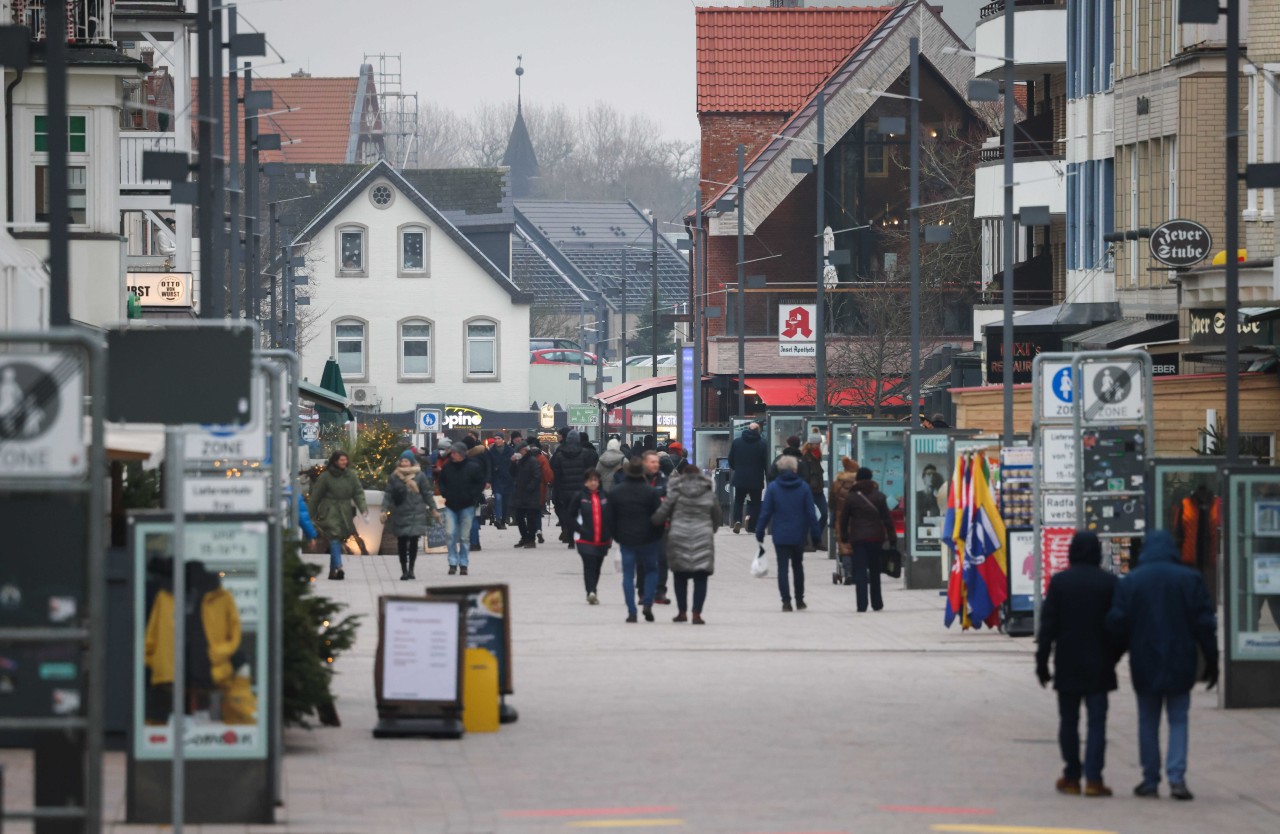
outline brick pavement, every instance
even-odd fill
[[[1126,679],[1112,700],[1107,778],[1118,791],[1110,801],[1060,797],[1051,790],[1059,769],[1054,698],[1034,682],[1030,640],[944,630],[937,592],[905,591],[890,581],[883,613],[855,614],[852,589],[831,585],[829,561],[808,557],[810,611],[782,614],[773,581],[750,578],[751,539],[722,531],[703,627],[671,624],[672,611],[659,607],[658,623],[626,625],[618,578],[607,564],[599,607],[585,605],[576,554],[551,542],[535,551],[514,551],[515,532],[484,530],[485,550],[473,556],[470,578],[446,577],[443,556],[423,556],[414,585],[399,582],[395,557],[351,558],[346,582],[319,582],[319,589],[369,615],[379,595],[437,584],[502,580],[512,585],[517,724],[459,741],[373,740],[372,673],[376,632],[370,617],[354,650],[338,660],[336,684],[343,728],[287,732],[286,803],[273,827],[204,827],[219,832],[427,832],[443,834],[535,834],[621,828],[727,834],[966,831],[1043,834],[1046,827],[1076,832],[1272,834],[1280,828],[1280,710],[1225,712],[1198,690],[1193,700],[1189,780],[1196,802],[1140,801],[1127,794],[1138,780],[1135,711]],[[108,763],[108,816],[114,833],[156,831],[123,824],[123,758],[112,754]],[[6,802],[18,804],[30,778],[21,756],[0,752],[10,769]]]

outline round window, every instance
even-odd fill
[[[371,189],[370,196],[371,200],[376,207],[381,208],[386,208],[390,206],[394,198],[394,194],[390,186],[381,184],[375,186]]]

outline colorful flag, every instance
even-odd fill
[[[971,464],[968,497],[969,522],[965,550],[965,567],[963,577],[972,621],[994,627],[999,625],[1001,606],[1007,598],[1007,557],[1005,551],[1005,526],[997,508],[989,485],[987,462],[983,459]]]
[[[964,513],[964,486],[966,479],[965,459],[963,455],[958,457],[955,471],[949,485],[947,507],[942,528],[944,541],[950,552],[951,566],[947,594],[947,604],[944,621],[947,628],[951,627],[957,616],[961,619],[962,628],[967,630],[970,626],[966,603],[963,577],[964,555],[964,539],[961,533],[961,525]]]

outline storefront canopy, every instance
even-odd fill
[[[769,407],[813,407],[815,400],[815,383],[813,377],[746,377],[745,384]],[[864,378],[849,380],[832,378],[828,380],[831,404],[840,407],[871,407],[875,405],[875,380]],[[909,399],[898,392],[904,380],[895,377],[882,380],[879,401],[880,406],[904,406],[909,404]]]
[[[1165,319],[1127,318],[1101,325],[1088,330],[1065,337],[1063,341],[1068,350],[1107,350],[1130,346],[1143,342],[1163,341],[1176,339],[1178,335],[1178,323],[1176,319]]]
[[[349,410],[346,397],[335,394],[334,392],[303,380],[298,382],[300,399],[314,403],[318,410],[336,411],[342,414],[344,421],[349,422],[355,419]]]

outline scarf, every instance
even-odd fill
[[[421,468],[417,465],[404,469],[397,466],[393,471],[394,475],[400,478],[405,484],[409,491],[416,494],[420,492],[418,485],[416,482],[416,476],[421,473]]]

